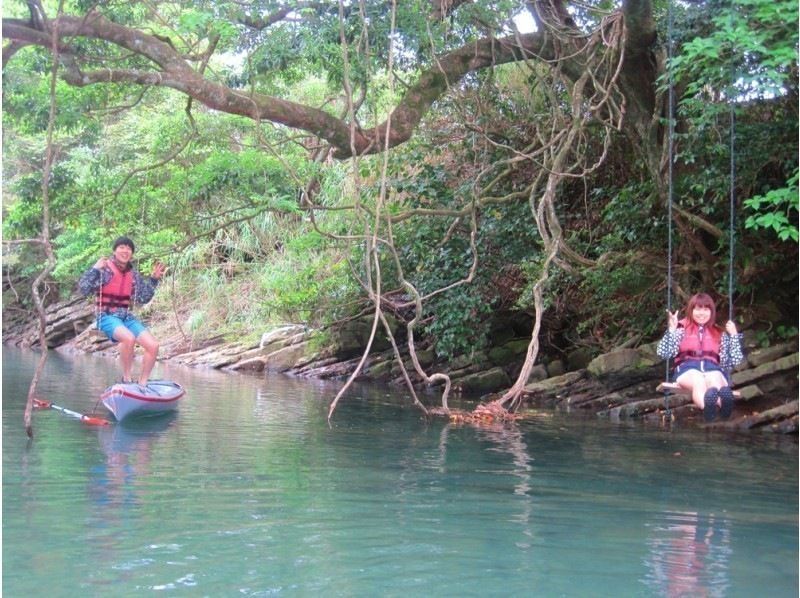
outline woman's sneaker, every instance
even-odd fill
[[[734,397],[732,389],[728,386],[721,388],[719,394],[721,404],[720,411],[720,418],[727,419],[731,416],[733,409]]]
[[[717,410],[717,400],[719,393],[719,389],[715,388],[712,388],[707,390],[704,396],[704,404],[703,411],[704,421],[708,423],[712,422],[716,416]]]

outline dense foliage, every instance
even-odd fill
[[[548,267],[535,216],[549,148],[570,126],[575,82],[536,57],[477,68],[452,81],[436,73],[437,62],[485,36],[510,35],[517,2],[426,3],[421,0],[391,7],[383,2],[319,5],[300,2],[173,2],[96,5],[67,1],[64,12],[73,16],[101,14],[109,21],[166,41],[213,83],[262,107],[259,117],[202,103],[214,94],[187,98],[179,86],[122,77],[153,67],[146,58],[92,36],[71,38],[55,95],[57,160],[49,181],[51,229],[58,260],[52,284],[62,298],[72,294],[76,278],[120,233],[135,237],[141,268],[156,259],[167,260],[173,276],[158,295],[157,311],[176,314],[177,324],[193,336],[259,333],[271,323],[289,321],[322,326],[369,309],[365,288],[375,289],[372,253],[378,255],[381,289],[398,318],[420,317],[423,339],[446,359],[484,347],[497,334],[529,335],[535,310],[534,283],[549,267],[542,334],[546,352],[556,354],[584,345],[595,351],[655,337],[663,327],[667,249],[666,170],[651,158],[663,155],[670,128],[662,103],[671,80],[677,95],[674,135],[675,289],[678,301],[699,290],[712,290],[726,302],[731,184],[734,180],[735,304],[744,324],[773,333],[796,334],[798,209],[797,84],[797,5],[787,0],[675,3],[674,55],[670,78],[664,61],[650,91],[653,113],[638,122],[658,124],[658,134],[641,134],[631,99],[625,126],[611,132],[600,116],[586,119],[570,155],[572,170],[559,183],[554,207],[568,251]],[[13,305],[44,260],[33,240],[41,234],[41,177],[49,106],[50,48],[5,37],[12,51],[3,71],[4,306]],[[598,1],[563,7],[562,25],[585,33],[604,23],[618,3]],[[656,64],[666,51],[667,4],[652,3],[659,39],[643,44]],[[7,26],[29,18],[26,3],[6,2]],[[379,135],[389,116],[392,126],[414,128],[409,139]],[[347,151],[370,132],[375,137],[360,157],[345,159]],[[351,136],[342,145],[327,118],[341,119]],[[422,314],[415,314],[408,283],[426,298]],[[109,78],[79,85],[75,71],[87,77],[106,68]],[[442,79],[447,93],[425,97]],[[731,114],[735,117],[735,144],[730,144]],[[549,31],[544,12],[533,20]],[[735,178],[731,178],[731,146],[734,150]],[[55,18],[55,5],[41,8]],[[414,87],[430,75],[428,87]]]

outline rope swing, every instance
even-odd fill
[[[668,1],[667,36],[668,40],[667,47],[668,106],[667,111],[668,135],[668,179],[667,202],[667,222],[668,226],[667,241],[667,278],[666,299],[667,311],[672,312],[673,254],[673,222],[674,178],[673,170],[674,160],[674,131],[675,127],[674,110],[673,54],[674,35],[673,30],[673,3]],[[673,418],[669,402],[670,393],[679,388],[670,381],[670,368],[672,360],[668,359],[665,362],[665,382],[660,385],[657,390],[662,391],[664,395],[664,416],[670,422]]]
[[[666,302],[668,311],[672,312],[673,266],[673,243],[674,163],[675,103],[673,73],[673,56],[674,32],[673,1],[668,2],[667,31],[668,42],[667,51],[668,105],[667,109],[668,131],[668,166],[667,213],[668,232],[667,249],[667,277]],[[735,109],[733,100],[736,78],[733,52],[731,47],[731,72],[730,93],[727,99],[729,106],[729,155],[730,159],[729,180],[729,228],[728,267],[728,320],[733,320],[734,267],[735,245],[736,180],[735,129]],[[686,391],[670,381],[671,360],[665,360],[665,381],[656,389],[664,393],[665,407],[665,417],[673,419],[669,404],[669,395],[675,393],[685,393]],[[731,0],[731,19],[733,19],[733,0]]]
[[[728,285],[728,320],[733,320],[734,265],[735,237],[735,211],[736,203],[735,184],[736,176],[735,143],[736,139],[735,130],[735,111],[733,99],[736,80],[733,47],[731,47],[731,80],[730,85],[731,93],[728,99],[729,109],[729,153],[730,161],[729,208],[729,252]],[[733,0],[731,0],[731,21],[733,21]]]

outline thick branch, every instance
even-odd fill
[[[4,69],[8,62],[16,53],[18,51],[27,45],[29,45],[22,42],[13,41],[3,46],[2,51],[2,65]]]
[[[431,18],[433,19],[440,20],[445,18],[457,9],[460,5],[471,2],[473,0],[430,0],[431,10]]]
[[[296,14],[304,9],[322,10],[326,8],[326,5],[318,2],[312,2],[302,3],[303,2],[292,5],[283,7],[265,16],[257,16],[245,15],[239,18],[239,22],[246,26],[260,31],[282,21],[288,16],[292,14]]]
[[[648,51],[656,41],[657,33],[653,17],[651,0],[624,0],[622,10],[626,25],[626,55],[633,56]]]
[[[153,71],[141,69],[105,69],[83,73],[73,61],[65,77],[70,84],[78,86],[111,82],[170,87],[188,95],[212,109],[256,119],[265,120],[310,132],[327,141],[337,149],[337,156],[341,158],[350,156],[350,131],[347,123],[321,110],[273,97],[257,94],[245,94],[208,80],[197,73],[172,46],[151,35],[114,23],[97,13],[92,13],[85,18],[66,16],[59,18],[57,26],[61,42],[75,36],[107,41],[147,59],[159,68]],[[515,38],[511,37],[499,40],[484,39],[446,55],[438,61],[438,66],[422,75],[416,85],[410,88],[391,117],[392,125],[388,146],[395,146],[409,139],[418,123],[436,99],[442,96],[450,85],[457,82],[470,71],[491,65],[539,56],[549,59],[554,55],[547,36],[534,33]],[[13,42],[47,46],[50,38],[28,22],[4,18],[3,36]],[[356,131],[354,145],[357,153],[375,153],[385,146],[385,125],[381,124],[373,129]]]
[[[657,100],[655,83],[660,69],[656,55],[657,30],[653,17],[651,0],[624,0],[622,8],[625,26],[625,49],[626,59],[624,67],[620,74],[620,88],[626,97],[628,109],[627,119],[641,140],[647,143],[649,135],[649,125],[654,115],[660,112]]]
[[[532,59],[557,63],[560,72],[569,79],[576,80],[586,67],[579,52],[572,57],[558,60],[557,49],[558,43],[548,29],[522,35],[482,39],[439,57],[430,69],[422,73],[415,85],[411,86],[390,116],[391,128],[382,123],[371,129],[355,129],[351,146],[351,130],[347,122],[321,110],[278,98],[254,93],[243,93],[207,79],[197,72],[185,58],[169,44],[143,32],[114,23],[95,11],[84,17],[63,16],[53,21],[61,43],[77,36],[106,41],[148,60],[156,68],[105,69],[83,72],[74,54],[68,62],[65,78],[70,84],[78,86],[111,82],[165,86],[184,93],[210,108],[259,120],[264,120],[309,132],[330,143],[336,150],[336,157],[345,158],[357,154],[377,153],[388,147],[394,147],[410,139],[421,120],[435,102],[470,72],[494,65]],[[643,49],[652,42],[650,0],[627,0],[624,8],[628,17],[643,26],[643,33],[635,35],[636,42],[628,41],[634,46],[629,55],[646,57]],[[49,45],[49,37],[32,23],[14,19],[3,19],[3,36],[13,44]],[[637,64],[625,65],[630,80],[644,97],[636,99],[644,110],[649,103],[648,118],[652,112],[652,90],[643,84],[642,73]]]

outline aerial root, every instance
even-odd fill
[[[478,405],[472,412],[456,409],[448,409],[434,408],[430,410],[430,415],[440,415],[449,417],[451,423],[464,424],[489,424],[511,422],[518,420],[521,416],[517,414],[510,412],[501,405],[499,401],[492,401],[492,402]]]

